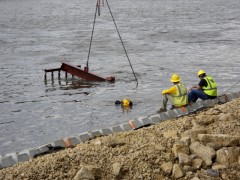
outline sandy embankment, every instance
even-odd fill
[[[152,126],[133,131],[124,132],[94,139],[74,147],[33,159],[27,162],[17,164],[12,167],[0,170],[0,179],[84,179],[102,179],[106,180],[113,179],[190,179],[238,179],[240,176],[240,164],[239,160],[240,152],[239,148],[240,132],[240,97],[230,102],[221,105],[217,105],[202,112],[182,118],[171,120]],[[205,134],[214,134],[217,136],[207,135]]]

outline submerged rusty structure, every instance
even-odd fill
[[[62,63],[61,67],[59,68],[49,69],[45,69],[45,81],[47,78],[47,73],[50,72],[51,72],[51,77],[53,78],[54,76],[54,72],[57,71],[58,73],[58,77],[59,79],[61,75],[61,71],[64,71],[65,73],[65,78],[67,78],[69,72],[72,76],[76,76],[83,79],[87,81],[106,81],[113,82],[115,81],[115,77],[112,77],[112,76],[104,78],[100,76],[96,75],[93,73],[89,72],[88,67],[84,67],[84,69],[81,69],[81,66],[74,66],[66,63]]]
[[[74,66],[63,62],[60,68],[50,69],[45,69],[45,82],[47,78],[47,73],[50,72],[52,73],[52,78],[53,80],[55,70],[56,71],[58,71],[58,76],[60,79],[61,73],[59,72],[63,71],[65,72],[65,76],[67,79],[67,74],[69,73],[73,75],[71,76],[76,76],[83,79],[83,80],[90,81],[102,81],[115,82],[115,77],[112,77],[112,76],[104,78],[95,74],[94,74],[91,72],[89,72],[89,59],[90,55],[93,36],[97,13],[100,17],[100,11],[101,3],[103,7],[104,5],[104,0],[96,0],[96,8],[94,16],[94,20],[93,25],[91,38],[90,43],[87,60],[86,66],[82,69],[81,66]],[[109,5],[108,0],[105,0],[107,4],[109,11],[118,34],[122,45],[125,52],[126,56],[128,60],[133,73],[138,86],[138,81],[132,66],[125,47],[119,31],[118,29],[112,13]]]

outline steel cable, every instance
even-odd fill
[[[114,18],[109,5],[108,0],[106,0],[107,5],[113,21],[116,29],[118,33],[120,39],[124,50],[127,58],[128,60],[133,73],[136,81],[137,83],[136,88],[138,85],[138,81],[134,71],[128,55],[122,39],[120,33],[118,29]]]

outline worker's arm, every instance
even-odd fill
[[[176,86],[173,86],[170,88],[162,91],[163,96],[165,94],[174,94],[177,90]]]
[[[192,86],[189,90],[190,92],[192,89],[196,89],[201,90],[202,89],[201,86],[197,85]]]

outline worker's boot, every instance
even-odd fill
[[[160,108],[157,112],[158,113],[166,112],[168,110]]]

